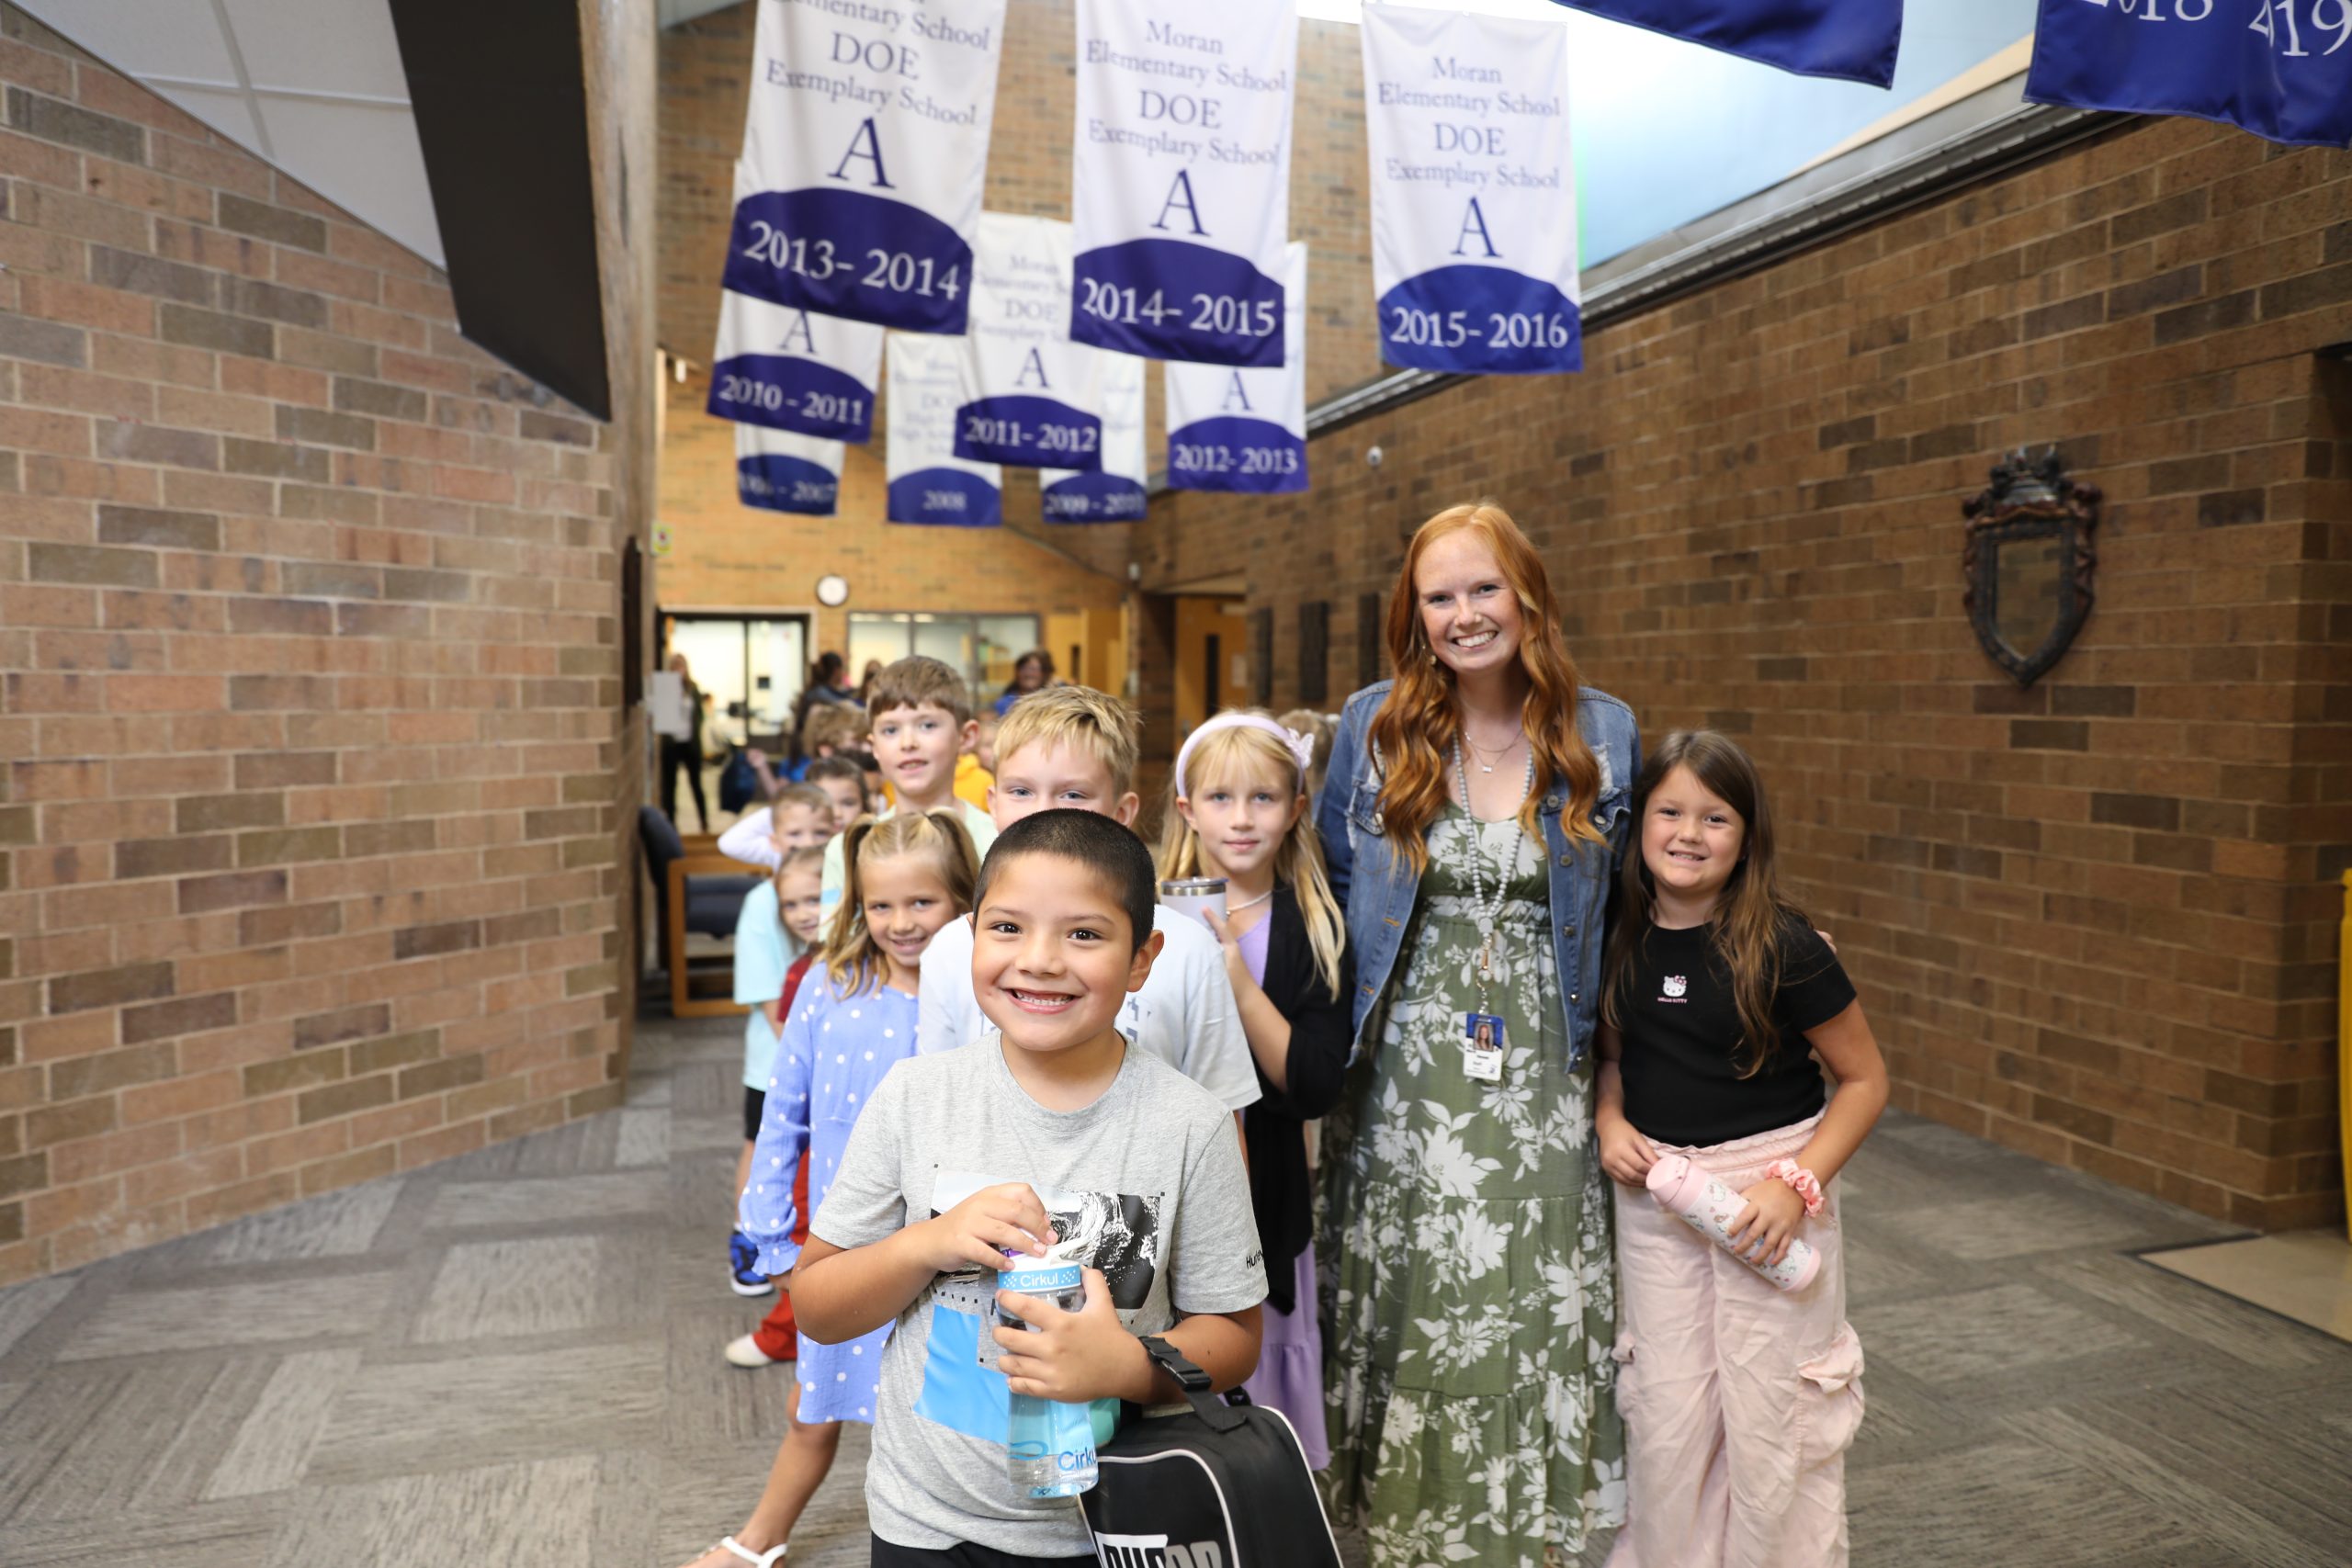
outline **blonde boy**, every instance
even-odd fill
[[[997,732],[997,772],[991,794],[992,833],[1038,811],[1076,808],[1105,816],[1131,829],[1140,803],[1131,785],[1139,749],[1139,724],[1127,705],[1091,688],[1068,684],[1031,694],[1007,712]],[[1163,936],[1164,948],[1142,987],[1125,998],[1115,1027],[1136,1045],[1163,1059],[1236,1111],[1258,1100],[1261,1093],[1218,942],[1204,924],[1155,907],[1154,928]],[[970,1043],[990,1027],[975,995],[971,971],[974,930],[969,919],[953,921],[935,935],[923,964],[917,1035],[920,1052],[930,1055]]]
[[[888,665],[876,676],[868,695],[869,747],[895,796],[895,807],[877,815],[951,809],[958,813],[981,856],[993,843],[998,829],[988,814],[955,796],[956,761],[977,738],[967,687],[953,669],[936,659],[915,655]],[[841,839],[827,847],[821,898],[829,914],[840,902],[846,874]]]

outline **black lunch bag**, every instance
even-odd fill
[[[1098,1559],[1104,1568],[1341,1568],[1339,1551],[1295,1429],[1278,1411],[1245,1403],[1228,1405],[1211,1392],[1208,1376],[1161,1338],[1143,1337],[1148,1353],[1181,1382],[1192,1408],[1187,1412],[1130,1420],[1098,1451],[1099,1479],[1080,1498]]]

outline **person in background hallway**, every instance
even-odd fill
[[[812,666],[808,681],[796,700],[788,742],[793,750],[787,763],[797,770],[808,758],[800,744],[811,709],[817,705],[847,703],[854,700],[848,687],[845,660],[838,652],[823,651]]]
[[[1328,1313],[1326,1379],[1334,1510],[1366,1526],[1372,1568],[1416,1568],[1442,1560],[1533,1568],[1554,1554],[1573,1562],[1594,1529],[1618,1523],[1625,1503],[1623,1430],[1611,1394],[1617,1312],[1610,1187],[1595,1145],[1592,1096],[1603,927],[1638,765],[1638,727],[1624,703],[1579,684],[1542,559],[1507,513],[1485,503],[1441,511],[1412,536],[1390,604],[1385,639],[1396,678],[1358,693],[1346,704],[1317,821],[1356,964],[1356,1064],[1327,1127],[1322,1168],[1327,1213],[1317,1243]],[[1476,1050],[1475,1018],[1494,1019],[1498,1050]]]
[[[1308,737],[1312,744],[1312,752],[1306,773],[1306,787],[1309,799],[1308,820],[1313,821],[1328,773],[1332,747],[1338,727],[1338,716],[1306,708],[1297,708],[1281,715],[1278,722],[1284,728]]]
[[[1849,1555],[1844,1497],[1844,1457],[1863,1416],[1862,1349],[1845,1316],[1845,1271],[1835,1180],[1888,1103],[1887,1070],[1854,990],[1829,944],[1776,889],[1771,819],[1758,771],[1736,742],[1711,731],[1669,734],[1635,784],[1632,818],[1640,853],[1624,858],[1618,915],[1607,946],[1596,1131],[1602,1166],[1615,1181],[1622,1331],[1615,1349],[1618,1402],[1628,1434],[1628,1517],[1609,1560],[1611,1568],[1677,1568],[1696,1563],[1845,1568]],[[1802,1290],[1781,1291],[1653,1201],[1645,1190],[1649,1169],[1666,1155],[1680,1155],[1746,1200],[1730,1238],[1765,1267],[1780,1262],[1798,1237],[1820,1255],[1818,1272]],[[1838,1081],[1827,1097],[1817,1056]]]
[[[995,702],[994,710],[1001,717],[1023,696],[1051,685],[1054,682],[1055,667],[1050,651],[1038,648],[1023,654],[1016,660],[1012,680]]]
[[[705,697],[691,677],[686,655],[673,653],[669,660],[669,669],[681,676],[684,686],[684,699],[691,733],[684,739],[664,735],[660,739],[659,755],[662,808],[673,826],[679,825],[676,783],[678,772],[684,769],[697,814],[698,832],[711,832],[701,774],[704,761],[702,744]]]

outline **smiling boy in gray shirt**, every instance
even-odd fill
[[[884,1358],[867,1490],[876,1568],[1095,1562],[1077,1500],[1018,1497],[1007,1472],[1007,1390],[1062,1401],[1181,1402],[1182,1390],[1145,1355],[1136,1337],[1159,1333],[1226,1390],[1255,1370],[1265,1277],[1233,1117],[1217,1100],[1155,1057],[1130,1048],[1114,1026],[1127,995],[1144,983],[1160,943],[1151,926],[1157,878],[1148,852],[1127,829],[1098,814],[1057,809],[1011,826],[989,853],[978,889],[972,965],[975,994],[1000,1034],[943,1055],[900,1062],[880,1084],[859,1120],[792,1280],[799,1326],[820,1342],[840,1342],[896,1319]],[[993,1289],[992,1276],[1009,1252],[1045,1253],[1085,1263],[1086,1307],[1076,1314]],[[994,1326],[998,1303],[1042,1332]]]

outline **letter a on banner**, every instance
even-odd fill
[[[1102,468],[1093,473],[1045,468],[1039,475],[1043,517],[1047,522],[1077,524],[1141,521],[1147,513],[1145,360],[1130,355],[1089,349],[1101,359]]]
[[[893,523],[996,527],[1001,522],[1001,473],[996,465],[967,461],[953,455],[955,413],[962,400],[965,344],[954,339],[893,333],[888,341],[888,390],[886,434],[888,489],[887,517]]]
[[[1800,74],[1850,80],[1881,87],[1891,86],[1900,41],[1903,0],[1556,0],[1578,10],[1697,43]]]
[[[1069,334],[1080,343],[1160,359],[1256,367],[1279,366],[1283,336],[1280,278],[1287,228],[1289,157],[1298,29],[1295,0],[1077,1],[1078,77],[1073,206],[1076,291]]]
[[[979,216],[1006,0],[930,0],[906,7],[860,0],[760,0],[743,158],[752,189],[737,199],[723,283],[727,288],[772,302],[888,327],[955,334],[965,331],[972,231]]]
[[[724,291],[707,411],[713,416],[821,438],[862,444],[869,440],[880,368],[883,329],[765,302]]]
[[[2190,116],[2233,124],[2277,143],[2340,147],[2352,145],[2352,0],[2143,0],[2111,5],[2106,0],[2042,0],[2024,96],[2029,101],[2089,108]]]
[[[1099,412],[1102,355],[1068,339],[1071,265],[1071,225],[1058,220],[988,212],[979,220],[962,402],[956,414],[954,452],[967,460],[1026,467],[1057,467],[1092,472],[1102,466],[1102,422]]]
[[[1285,361],[1279,368],[1260,370],[1170,363],[1164,367],[1168,438],[1168,481],[1170,489],[1259,493],[1302,491],[1308,489],[1306,429],[1306,247],[1303,242],[1287,246],[1284,286],[1287,298]]]
[[[1361,17],[1374,231],[1374,273],[1383,359],[1396,367],[1450,372],[1525,374],[1574,371],[1582,368],[1576,195],[1566,109],[1567,59],[1566,17],[1526,20],[1372,5]]]
[[[836,512],[844,446],[839,440],[822,440],[741,423],[735,426],[739,497],[744,506],[815,516],[833,516]]]

